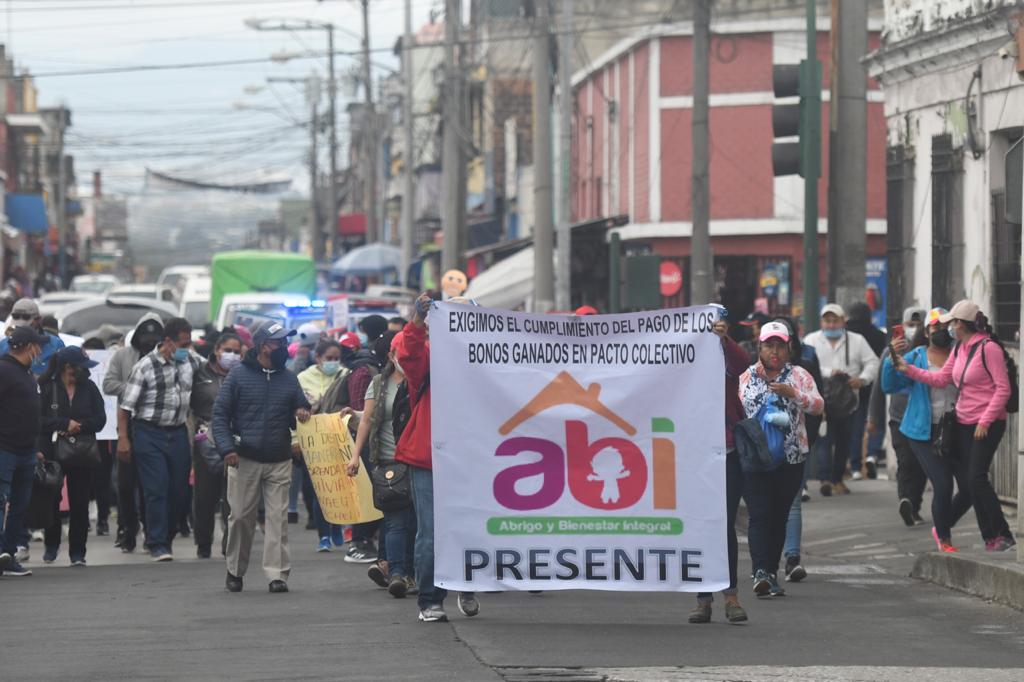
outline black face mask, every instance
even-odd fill
[[[276,369],[280,369],[285,367],[289,357],[288,349],[284,346],[271,350],[270,359],[272,367]]]
[[[930,340],[933,345],[939,348],[948,348],[952,343],[953,339],[946,330],[942,330],[932,333],[930,336]]]
[[[80,368],[82,367],[74,369],[74,376],[76,383],[84,383],[90,379],[90,371],[86,368]]]

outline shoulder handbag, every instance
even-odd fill
[[[397,511],[408,508],[412,503],[411,488],[411,476],[407,465],[400,462],[392,462],[375,466],[370,473],[373,492],[373,502],[375,507],[382,512],[388,512]]]
[[[72,435],[60,435],[54,431],[54,458],[65,470],[71,468],[91,468],[100,466],[101,457],[95,434],[80,433]],[[59,415],[59,410],[57,396],[57,382],[55,379],[52,385],[52,398],[51,409],[55,417]]]
[[[824,397],[826,418],[830,420],[847,418],[857,410],[858,398],[856,391],[848,384],[849,379],[846,374],[832,375],[824,380]],[[849,337],[845,334],[845,359],[846,367],[849,368]]]
[[[941,458],[953,458],[955,454],[955,427],[957,423],[956,412],[956,406],[966,373],[975,353],[983,343],[979,343],[972,348],[965,362],[959,385],[954,384],[957,390],[957,397],[952,407],[943,414],[938,425],[938,432],[935,438],[934,448]],[[953,351],[956,353],[958,349]]]

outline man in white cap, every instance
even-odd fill
[[[36,357],[31,367],[32,372],[38,377],[45,372],[51,356],[65,346],[59,337],[43,330],[39,307],[32,298],[22,298],[15,303],[11,311],[12,326],[7,332],[8,337],[12,328],[28,326],[49,339],[49,343],[42,347],[43,352]],[[6,336],[0,340],[0,356],[9,352],[9,340]]]
[[[858,393],[861,388],[871,384],[878,374],[879,360],[864,337],[845,328],[846,314],[842,307],[835,303],[830,303],[821,309],[821,329],[805,336],[804,343],[813,347],[817,354],[824,383],[825,410],[828,429],[831,471],[822,473],[821,494],[827,496],[850,493],[843,479],[850,452],[850,440],[859,401]]]

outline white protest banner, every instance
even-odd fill
[[[96,439],[101,441],[110,440],[117,441],[117,397],[104,395],[104,401],[106,417],[106,423],[103,430],[96,434]],[[99,363],[94,367],[90,369],[90,378],[102,392],[102,383],[114,351],[110,350],[85,350],[90,359]]]
[[[431,382],[436,585],[459,591],[585,589],[633,591],[717,591],[729,586],[726,529],[724,362],[720,339],[711,332],[718,311],[705,307],[606,316],[536,315],[442,303],[430,311]]]

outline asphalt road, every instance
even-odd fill
[[[725,624],[718,601],[713,624],[688,625],[685,617],[694,600],[689,594],[571,592],[481,594],[482,612],[476,619],[464,619],[450,601],[450,624],[419,624],[413,599],[395,600],[366,580],[364,567],[343,563],[341,552],[314,554],[314,535],[292,526],[293,572],[288,595],[270,595],[259,569],[250,571],[243,594],[225,593],[223,561],[190,559],[193,548],[179,539],[173,564],[150,564],[143,556],[123,556],[110,547],[110,538],[90,538],[90,567],[72,570],[63,556],[53,566],[40,566],[41,544],[33,544],[35,576],[0,579],[0,667],[2,679],[121,680],[170,679],[297,680],[310,679],[383,680],[633,681],[678,680],[1024,680],[1024,619],[1020,612],[905,577],[916,553],[932,549],[927,526],[905,529],[896,515],[894,485],[886,481],[852,483],[853,495],[828,500],[817,497],[805,507],[805,563],[811,576],[780,599],[756,601],[744,580],[740,595],[751,621],[738,627]],[[977,552],[981,543],[964,525],[961,549]]]

